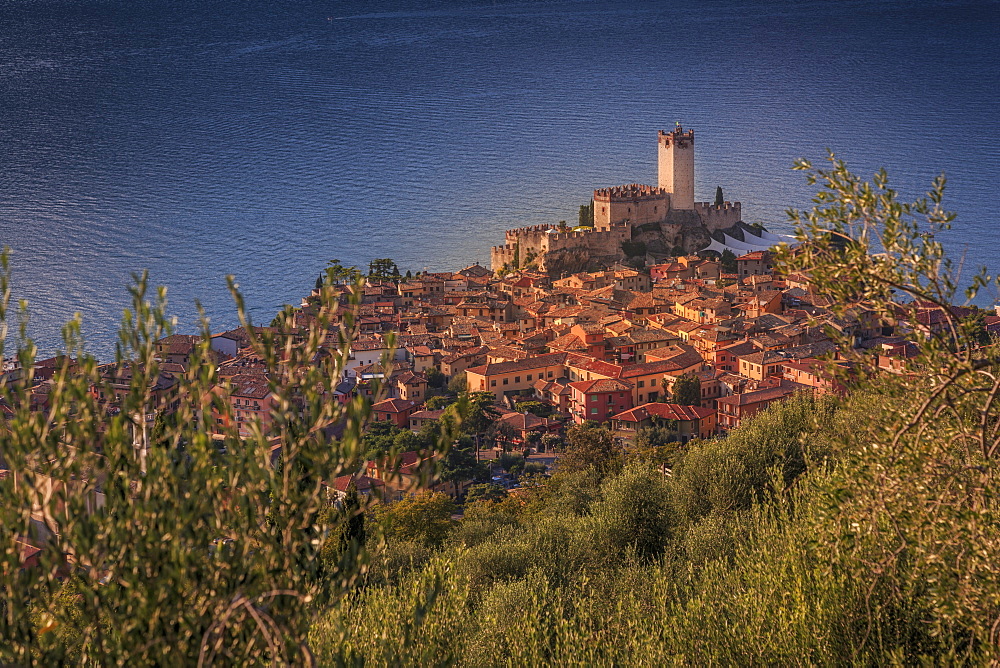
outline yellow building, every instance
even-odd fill
[[[569,353],[551,353],[521,360],[486,364],[466,369],[467,387],[469,392],[486,391],[493,392],[498,401],[506,394],[529,394],[533,391],[532,384],[539,380],[549,381],[566,376],[566,363]]]

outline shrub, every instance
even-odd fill
[[[4,461],[17,477],[0,485],[0,608],[0,663],[47,663],[192,664],[212,661],[307,663],[306,636],[316,600],[354,586],[364,559],[357,550],[344,551],[326,569],[318,554],[327,540],[338,540],[322,482],[357,469],[362,449],[360,434],[370,406],[359,399],[344,405],[331,399],[354,333],[351,304],[337,304],[341,290],[328,281],[322,288],[315,318],[307,329],[293,331],[290,308],[281,312],[272,331],[254,329],[232,284],[240,318],[272,379],[268,386],[278,407],[270,416],[273,430],[267,433],[259,422],[236,422],[217,375],[206,322],[185,374],[177,378],[174,419],[158,421],[152,443],[145,417],[164,409],[152,390],[160,374],[154,342],[170,332],[163,289],[151,297],[143,275],[132,290],[133,303],[123,320],[115,366],[101,368],[82,346],[78,320],[64,328],[65,361],[52,382],[47,414],[32,411],[27,385],[0,388],[8,412],[0,426]],[[27,536],[42,543],[38,567],[21,571],[17,539]],[[0,323],[7,321],[10,287],[5,254],[0,259]],[[114,396],[107,369],[129,371],[113,406],[99,397]],[[17,353],[29,379],[33,373],[34,348],[28,340]],[[278,466],[270,466],[272,437],[281,445]],[[342,437],[331,441],[325,434],[335,424],[341,425]],[[330,342],[326,333],[339,325],[340,335]],[[75,576],[64,585],[60,581],[67,569]],[[319,355],[320,349],[332,346],[335,355]],[[240,437],[236,424],[241,424],[249,435]]]

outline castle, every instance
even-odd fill
[[[684,131],[679,122],[673,131],[658,131],[658,186],[630,184],[595,190],[593,196],[593,230],[572,231],[552,225],[539,225],[505,231],[505,245],[491,248],[491,264],[494,271],[504,268],[515,269],[531,265],[553,274],[583,270],[594,264],[606,264],[624,259],[638,250],[665,254],[678,247],[689,253],[708,245],[710,233],[731,228],[741,221],[741,204],[726,202],[721,205],[694,201],[694,130]]]

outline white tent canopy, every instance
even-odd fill
[[[750,252],[767,250],[776,244],[766,242],[756,243],[748,241],[741,241],[728,235],[724,235],[724,244],[729,247],[739,249],[745,253]]]
[[[794,237],[787,235],[779,235],[771,233],[765,230],[756,230],[755,232],[762,240],[774,242],[775,244],[782,242],[790,243],[794,242]]]
[[[744,229],[744,242],[724,233],[722,243],[713,237],[710,245],[701,250],[722,253],[728,250],[736,256],[740,256],[751,252],[768,250],[781,243],[794,243],[794,238],[784,235],[777,235],[763,231],[759,231],[760,236],[756,237]]]

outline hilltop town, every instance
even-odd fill
[[[391,258],[372,259],[366,272],[331,261],[296,307],[286,306],[267,327],[249,324],[222,333],[170,334],[164,304],[135,291],[118,361],[104,364],[85,354],[30,361],[30,353],[4,359],[0,375],[0,482],[7,633],[17,635],[19,658],[41,650],[55,660],[123,653],[142,663],[169,663],[176,643],[182,656],[211,656],[232,632],[234,655],[311,657],[308,642],[328,661],[433,664],[459,654],[471,665],[490,665],[511,645],[526,664],[549,662],[533,639],[541,633],[570,633],[563,657],[605,656],[624,663],[660,650],[662,664],[690,650],[706,628],[731,659],[746,652],[714,610],[748,604],[765,623],[791,601],[821,601],[827,611],[796,637],[809,648],[835,618],[848,631],[816,656],[849,658],[858,626],[883,620],[864,611],[873,587],[839,589],[858,574],[879,582],[902,545],[936,550],[912,574],[895,575],[894,590],[940,576],[967,578],[966,556],[995,540],[996,521],[979,521],[991,501],[968,499],[967,490],[988,495],[990,459],[1000,446],[994,409],[1000,316],[951,304],[951,291],[925,292],[924,278],[938,279],[944,251],[913,225],[904,239],[891,227],[880,242],[899,256],[921,248],[902,262],[825,229],[800,244],[742,221],[740,203],[698,204],[693,199],[693,132],[659,133],[660,183],[596,189],[588,225],[513,229],[486,266],[403,275]],[[810,576],[802,597],[785,593],[803,585],[796,574],[842,558],[855,549],[840,577]],[[981,594],[947,586],[969,610],[967,628],[979,628]],[[855,185],[845,199],[871,192],[837,164],[830,183]],[[597,642],[585,630],[616,623],[616,643]],[[976,578],[989,586],[996,560],[985,551]],[[887,619],[884,633],[914,622],[905,610]],[[682,629],[665,650],[656,639],[665,629]],[[768,651],[787,659],[785,630]],[[712,616],[684,618],[688,602]],[[300,601],[284,609],[271,601],[278,594]],[[301,639],[287,653],[274,638]],[[257,632],[270,639],[266,650],[254,647]],[[891,265],[893,288],[878,287]],[[903,523],[884,533],[886,515]],[[409,656],[425,644],[433,654]],[[944,537],[927,541],[928,526]]]
[[[659,440],[681,443],[724,435],[767,407],[800,393],[844,394],[851,367],[830,335],[847,336],[855,348],[869,351],[883,372],[901,373],[914,353],[913,331],[859,307],[847,317],[832,315],[830,300],[812,289],[808,276],[778,272],[771,250],[754,250],[725,258],[726,251],[773,245],[779,237],[742,223],[740,202],[695,203],[693,193],[693,130],[659,134],[659,186],[632,185],[594,190],[593,230],[560,231],[557,225],[507,231],[507,244],[493,249],[493,271],[477,264],[455,271],[402,276],[391,259],[374,260],[356,307],[350,307],[355,271],[331,266],[293,312],[294,327],[303,329],[316,317],[324,278],[329,278],[340,292],[341,316],[351,310],[358,331],[332,397],[342,404],[358,396],[372,402],[372,429],[390,442],[419,444],[421,440],[393,439],[401,432],[426,435],[460,392],[488,394],[499,426],[474,461],[493,459],[505,451],[557,454],[569,425],[604,424],[624,448],[634,445],[642,432],[656,428]],[[273,386],[278,381],[250,344],[250,333],[240,328],[211,336],[211,353],[229,410],[212,414],[216,439],[234,428],[241,437],[271,433],[276,417]],[[201,337],[177,333],[155,342],[159,373],[148,386],[154,407],[144,418],[147,428],[135,435],[137,448],[146,448],[155,423],[177,407],[175,390]],[[328,482],[341,495],[351,481],[391,502],[413,492],[422,455],[417,449],[404,453],[402,469],[374,458],[362,470]],[[134,369],[127,363],[102,365],[90,392],[111,411],[129,390]],[[35,363],[28,394],[32,410],[45,413],[55,372],[74,368],[75,360],[55,356]],[[475,482],[489,482],[481,468],[469,467],[466,475],[431,485],[459,500]],[[647,249],[671,246],[682,253],[657,261],[653,250],[626,266],[622,243],[639,239]],[[16,359],[4,360],[2,382],[13,386],[26,380]],[[938,309],[928,304],[921,315],[928,331],[945,326]],[[566,273],[572,257],[583,258],[597,270]],[[983,321],[990,334],[1000,331],[1000,317],[989,315]],[[975,310],[955,308],[955,314],[964,318]],[[701,253],[682,252],[695,244]]]

